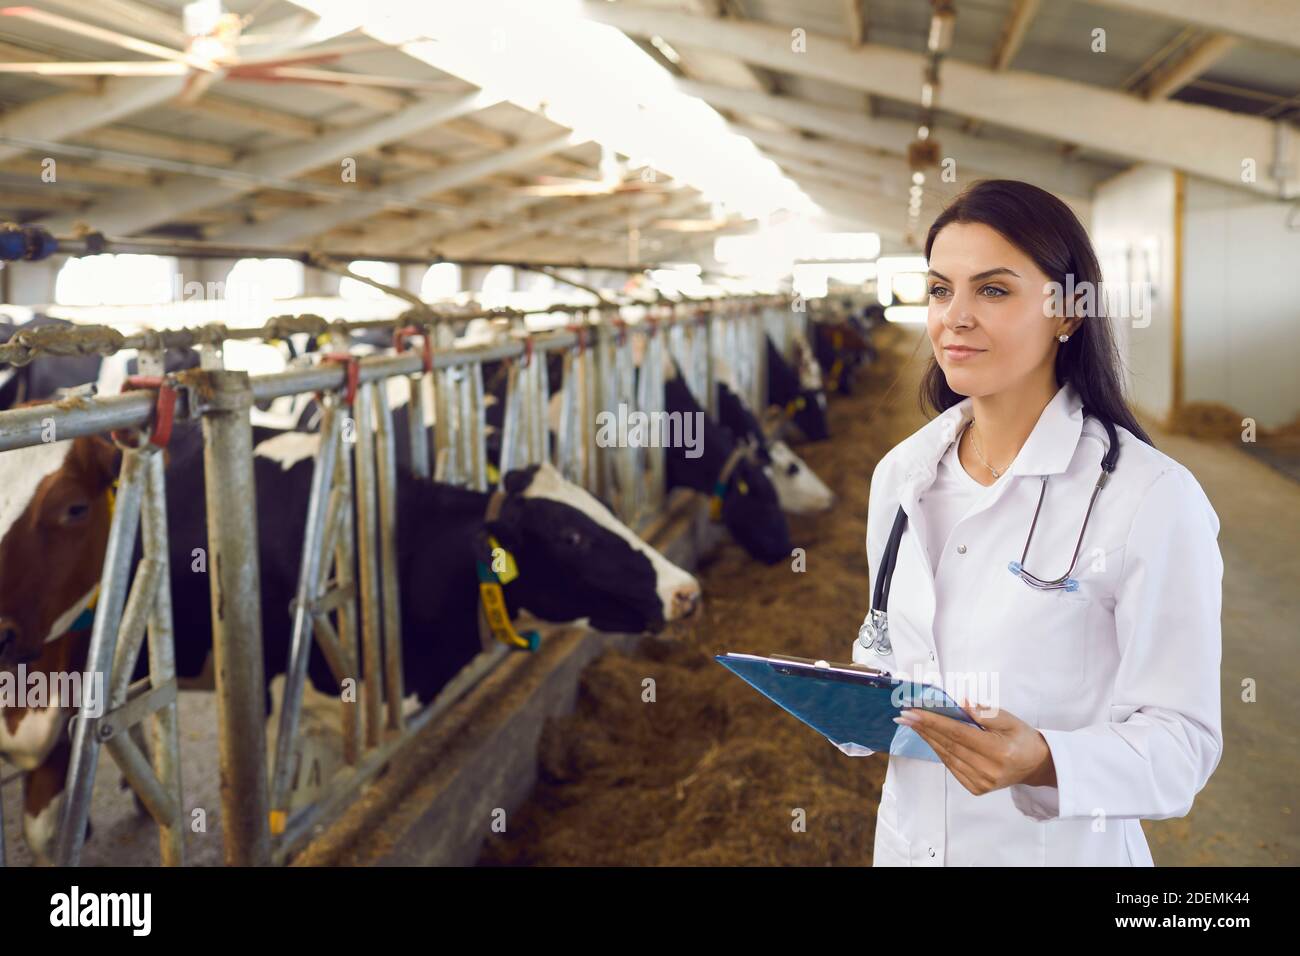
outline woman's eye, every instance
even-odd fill
[[[945,287],[939,285],[935,285],[930,288],[929,292],[932,297],[942,297],[947,291]]]
[[[1008,294],[1007,290],[994,286],[986,286],[980,291],[993,294],[992,297],[1002,297]]]

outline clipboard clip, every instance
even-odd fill
[[[768,655],[768,659],[789,661],[795,663],[830,669],[850,670],[877,676],[892,677],[890,671],[872,668],[862,664],[845,662],[832,662],[825,660],[818,660],[790,655],[773,653]]]

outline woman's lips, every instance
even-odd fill
[[[964,361],[984,353],[985,350],[962,347],[957,347],[949,346],[944,348],[944,352],[951,360],[958,361]]]

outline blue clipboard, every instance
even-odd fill
[[[904,706],[919,707],[980,727],[940,686],[908,681],[855,664],[842,664],[780,655],[764,656],[736,653],[715,654],[715,659],[776,704],[838,745],[851,742],[872,751],[939,762],[940,758],[914,729],[892,722]]]

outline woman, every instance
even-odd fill
[[[928,742],[941,762],[895,756],[890,760],[877,818],[874,865],[1153,865],[1139,820],[1184,816],[1221,756],[1220,685],[1222,560],[1216,541],[1220,521],[1188,469],[1155,448],[1123,399],[1117,351],[1102,303],[1100,268],[1084,228],[1066,205],[1041,189],[1015,181],[983,181],[968,189],[939,216],[927,235],[929,299],[927,330],[934,354],[922,383],[922,401],[940,414],[885,455],[873,472],[866,552],[873,585],[900,508],[905,518],[889,588],[886,637],[865,627],[852,659],[906,679],[941,685],[967,708],[980,727],[919,707],[898,718]],[[1099,481],[1111,442],[1108,421],[1119,443],[1107,480]]]

